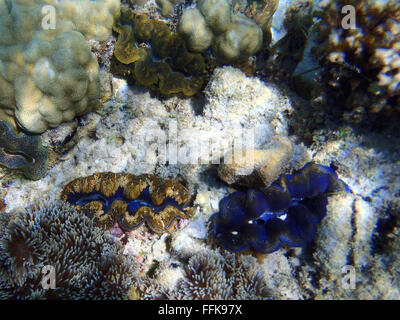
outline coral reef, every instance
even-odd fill
[[[77,179],[70,182],[63,190],[61,198],[79,208],[91,211],[100,225],[110,229],[117,221],[120,227],[126,230],[134,230],[145,222],[156,234],[171,230],[178,219],[188,219],[194,214],[195,208],[189,207],[191,196],[188,189],[180,183],[171,179],[163,180],[154,175],[144,175],[136,176],[129,174],[116,174],[110,173],[98,173],[91,176]]]
[[[44,177],[47,171],[47,169],[49,154],[48,149],[42,146],[40,136],[28,135],[22,132],[17,134],[11,125],[6,121],[0,121],[0,164],[10,169],[17,169],[21,170],[27,179],[38,180]]]
[[[71,121],[74,117],[88,113],[96,107],[99,94],[98,63],[85,40],[84,35],[104,40],[110,35],[113,16],[119,8],[119,0],[86,1],[46,1],[46,6],[42,1],[0,0],[0,28],[1,32],[0,41],[0,105],[2,118],[15,116],[17,122],[24,130],[35,133],[41,133],[50,127],[55,127],[66,121]]]
[[[213,51],[221,62],[227,63],[238,60],[245,60],[259,51],[263,42],[263,31],[255,22],[240,12],[233,12],[230,3],[224,0],[199,0],[197,6],[193,8],[189,8],[184,11],[179,23],[178,30],[186,39],[190,50],[197,52],[201,52],[212,46]],[[264,19],[260,19],[265,23]]]
[[[400,107],[400,58],[398,53],[400,49],[400,6],[398,1],[339,0],[320,2],[321,11],[317,14],[321,17],[319,32],[318,45],[314,49],[314,55],[324,69],[322,77],[323,90],[318,89],[318,93],[326,91],[326,96],[322,95],[338,115],[344,115],[345,119],[354,122],[359,122],[373,113],[388,114],[398,114]],[[341,12],[342,8],[347,5],[354,6],[355,18],[355,25],[348,28],[341,26],[344,16]]]
[[[114,78],[112,85],[113,95],[98,112],[85,115],[76,129],[61,126],[46,132],[45,137],[50,136],[50,146],[57,140],[51,136],[58,136],[62,144],[66,146],[72,143],[73,148],[67,148],[62,154],[62,158],[53,165],[44,179],[36,182],[16,179],[10,184],[10,189],[5,200],[9,209],[13,210],[24,206],[26,202],[32,203],[44,196],[57,199],[67,182],[99,172],[127,172],[137,175],[145,173],[154,173],[163,178],[179,177],[188,182],[189,190],[195,190],[199,186],[203,191],[209,188],[207,172],[215,172],[215,166],[236,140],[248,148],[263,149],[276,136],[287,136],[287,120],[293,109],[290,101],[274,86],[266,83],[255,77],[249,77],[234,67],[217,68],[205,90],[206,98],[204,106],[195,107],[196,99],[183,99],[175,96],[162,101],[143,88],[129,86],[125,80]],[[158,154],[154,146],[160,145],[160,137],[168,138],[170,143],[178,143],[176,153],[167,153],[159,147]],[[223,183],[219,182],[213,189],[211,199],[216,205],[212,211],[216,211],[218,201],[226,191]],[[254,138],[246,139],[248,132],[254,132]],[[295,159],[298,154],[294,148]]]
[[[122,247],[100,228],[98,228],[88,214],[84,210],[78,211],[66,202],[58,201],[38,205],[34,208],[0,216],[2,228],[0,230],[0,296],[4,299],[126,299],[133,274],[132,263],[128,257],[122,255]],[[54,267],[55,273],[55,289],[45,289],[42,285],[42,269],[46,266]]]
[[[119,62],[128,66],[115,65],[114,72],[124,74],[126,69],[130,70],[129,74],[141,85],[148,86],[158,90],[162,94],[166,95],[177,94],[181,94],[185,96],[191,96],[199,92],[203,85],[205,73],[205,65],[203,57],[201,54],[190,53],[186,48],[185,40],[175,32],[171,32],[167,24],[161,20],[149,19],[145,14],[136,14],[133,10],[123,7],[121,10],[121,15],[117,18],[113,28],[119,35],[114,50],[114,55]],[[144,44],[149,42],[149,46]]]
[[[220,210],[211,217],[211,230],[215,239],[227,249],[233,251],[240,251],[251,248],[263,253],[268,253],[278,250],[283,243],[293,246],[303,246],[312,240],[315,234],[316,226],[326,214],[326,199],[323,194],[344,190],[349,191],[348,187],[339,179],[332,168],[312,163],[310,163],[302,168],[300,172],[295,174],[283,175],[278,182],[260,191],[250,189],[246,192],[238,191],[230,194],[220,201]]]
[[[267,289],[265,285],[263,272],[257,265],[256,259],[250,256],[246,256],[242,255],[238,256],[233,253],[208,250],[209,251],[201,251],[193,255],[189,260],[184,272],[184,276],[178,280],[175,287],[167,287],[149,278],[139,278],[137,282],[131,288],[131,292],[136,294],[130,298],[153,299],[163,299],[208,300],[265,299],[269,297]]]

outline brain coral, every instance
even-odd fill
[[[9,116],[15,116],[18,123],[25,130],[36,133],[41,133],[50,127],[55,127],[62,122],[71,120],[76,116],[90,112],[96,105],[99,94],[98,63],[83,35],[90,37],[97,37],[103,40],[111,34],[112,17],[119,9],[119,0],[91,1],[44,1],[0,0],[0,108]],[[45,28],[42,24],[45,20],[45,16],[42,12],[44,5],[52,5],[55,10],[55,28]],[[99,15],[93,15],[94,11]]]
[[[17,134],[12,127],[7,121],[0,121],[0,164],[11,169],[20,169],[27,178],[34,180],[39,180],[46,174],[49,154],[48,150],[41,145],[41,137],[28,135],[22,132]]]
[[[145,222],[156,234],[171,230],[177,220],[190,218],[194,213],[195,209],[189,206],[191,196],[187,188],[180,183],[171,179],[163,180],[154,175],[145,175],[135,176],[130,174],[98,173],[91,176],[74,180],[64,188],[61,196],[63,200],[67,201],[81,209],[89,210],[93,213],[99,225],[110,228],[117,222],[123,230],[134,230]]]
[[[335,110],[340,115],[344,113],[349,120],[360,121],[362,117],[372,113],[389,114],[398,114],[400,107],[400,6],[399,1],[349,0],[339,0],[337,1],[325,1],[321,4],[322,10],[318,13],[321,17],[320,26],[319,45],[313,49],[316,57],[324,68],[323,83],[328,91],[327,96],[328,102],[336,106]],[[340,12],[345,5],[352,5],[355,9],[356,16],[354,28],[343,28],[341,24],[344,15]]]
[[[138,14],[127,8],[123,7],[120,16],[116,21],[114,25],[114,30],[120,34],[114,48],[114,54],[118,61],[129,66],[121,68],[124,69],[129,69],[132,76],[139,84],[146,86],[150,86],[165,95],[176,94],[182,94],[185,96],[191,96],[195,94],[202,88],[204,80],[205,68],[204,60],[202,55],[188,52],[185,42],[177,33],[171,32],[167,24],[159,20],[149,19],[146,15]]]
[[[127,298],[128,289],[131,284],[130,280],[133,274],[132,263],[127,256],[122,255],[123,250],[120,244],[114,241],[110,235],[97,227],[92,218],[83,210],[79,211],[67,203],[59,201],[37,205],[37,207],[13,213],[8,215],[4,214],[0,216],[0,298],[5,299],[122,299]],[[56,272],[55,289],[46,290],[41,286],[42,276],[42,268],[47,265],[53,266]]]
[[[302,246],[312,240],[315,234],[316,226],[326,214],[326,198],[322,195],[344,189],[349,192],[348,187],[339,179],[332,168],[312,163],[308,163],[296,174],[283,175],[277,182],[266,188],[261,190],[248,189],[247,192],[238,191],[230,194],[220,201],[220,211],[211,216],[211,225],[213,236],[227,249],[233,251],[240,251],[251,248],[263,253],[268,253],[278,250],[283,243],[293,246]]]

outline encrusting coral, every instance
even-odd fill
[[[351,0],[339,0],[337,1],[323,1],[318,5],[323,9],[319,12],[320,20],[318,45],[314,49],[314,55],[324,68],[322,84],[327,91],[328,104],[335,106],[335,111],[340,114],[344,114],[346,118],[354,122],[362,120],[364,115],[375,113],[396,114],[400,111],[400,6],[399,1]],[[341,11],[343,7],[348,5],[353,6],[355,15],[354,26],[343,27],[342,22],[345,16]]]
[[[145,222],[150,229],[157,233],[161,233],[172,230],[176,221],[180,219],[189,219],[194,213],[196,208],[190,207],[191,197],[188,189],[182,184],[172,179],[164,180],[154,175],[145,174],[137,176],[129,174],[108,173],[98,173],[91,176],[74,180],[63,189],[61,198],[79,208],[92,212],[99,225],[110,229],[117,221],[122,230],[134,230]]]
[[[190,258],[186,267],[184,277],[179,280],[175,288],[168,288],[147,277],[139,278],[135,284],[131,287],[131,298],[150,299],[208,300],[265,299],[269,297],[268,291],[266,287],[263,273],[254,257],[243,255],[238,255],[225,251],[221,252],[218,250],[207,250],[198,252]]]
[[[152,87],[164,95],[179,94],[186,96],[191,96],[199,92],[203,85],[205,73],[205,65],[203,56],[201,54],[191,53],[187,50],[184,39],[177,32],[171,32],[167,24],[161,20],[150,19],[145,15],[136,13],[129,8],[123,7],[120,16],[116,18],[113,29],[119,34],[114,50],[114,55],[119,62],[129,66],[120,66],[119,69],[129,69],[131,75],[139,84]]]
[[[33,180],[38,180],[45,176],[47,169],[49,154],[48,150],[41,145],[41,140],[40,136],[28,135],[22,132],[17,134],[12,126],[6,121],[0,121],[0,164],[10,169],[20,169],[26,177]]]
[[[133,264],[129,257],[123,255],[123,250],[120,244],[114,241],[110,235],[96,225],[92,218],[83,210],[79,211],[69,204],[61,201],[42,203],[33,208],[0,216],[0,267],[0,298],[5,299],[126,299],[133,274],[132,268]],[[46,289],[42,284],[43,278],[42,270],[46,266],[54,267],[55,273],[55,288]]]
[[[275,183],[262,190],[249,189],[245,192],[239,191],[230,194],[220,201],[220,211],[211,216],[211,231],[216,240],[225,248],[232,251],[241,251],[251,248],[262,253],[268,253],[278,250],[283,243],[293,246],[303,246],[312,240],[315,234],[316,226],[326,214],[326,201],[325,194],[345,190],[349,192],[349,188],[339,179],[332,168],[316,164],[311,162],[302,168],[299,173],[284,175]]]
[[[17,122],[24,130],[35,133],[42,133],[50,127],[55,127],[63,122],[70,121],[76,116],[85,114],[93,110],[97,105],[99,93],[98,63],[84,36],[105,40],[110,36],[113,19],[113,15],[118,12],[120,4],[118,0],[100,0],[96,1],[84,0],[57,1],[53,0],[42,1],[36,0],[29,1],[17,0],[0,0],[0,108],[2,117],[15,117]]]

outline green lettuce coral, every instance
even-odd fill
[[[138,14],[127,8],[122,8],[121,15],[117,18],[113,28],[119,35],[114,50],[114,55],[119,62],[128,66],[131,75],[139,84],[152,87],[164,95],[179,94],[186,96],[191,96],[199,92],[203,85],[205,74],[205,65],[203,56],[201,54],[191,53],[188,51],[184,40],[178,33],[171,32],[167,24],[161,21],[153,19],[149,19],[146,15]]]
[[[49,154],[48,150],[41,145],[41,136],[29,135],[22,132],[17,134],[12,127],[11,124],[6,121],[0,121],[0,164],[8,168],[21,170],[26,177],[33,180],[38,180],[45,176],[47,169]]]

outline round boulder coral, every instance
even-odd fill
[[[55,127],[66,121],[71,121],[74,117],[90,112],[95,105],[99,95],[98,66],[97,60],[90,50],[82,34],[75,31],[60,34],[54,41],[33,41],[23,52],[27,62],[31,62],[27,73],[15,80],[15,92],[16,108],[15,115],[19,124],[31,132],[40,133],[44,131],[49,127]],[[42,52],[45,47],[47,52]]]

